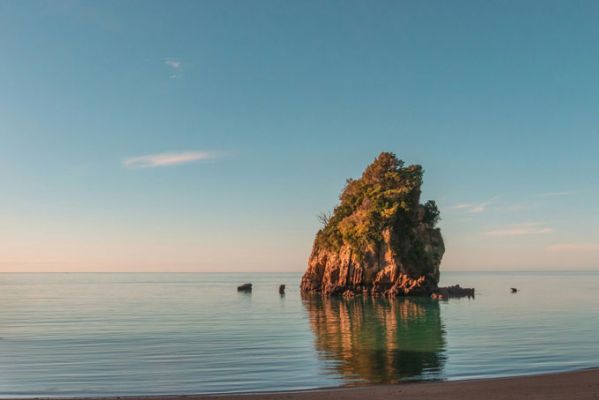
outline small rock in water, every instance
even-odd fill
[[[285,289],[286,285],[285,284],[281,284],[279,287],[279,294],[283,295],[284,293],[285,295]]]
[[[246,283],[237,287],[237,291],[242,292],[251,292],[252,290],[252,284],[250,283]]]
[[[518,289],[516,288],[511,288],[511,293],[517,293],[518,291]]]
[[[463,288],[459,285],[453,285],[455,286],[440,287],[436,289],[431,296],[431,298],[439,300],[444,300],[450,298],[459,298],[463,297],[474,298],[475,294],[475,290],[472,288]]]

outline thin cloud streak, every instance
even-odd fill
[[[484,203],[478,204],[465,203],[461,203],[454,206],[452,209],[457,210],[463,211],[467,213],[481,213],[485,211],[488,204]]]
[[[460,203],[450,208],[456,210],[462,211],[466,213],[472,214],[476,214],[481,213],[486,211],[489,205],[495,201],[495,198],[490,200],[482,203]]]
[[[544,227],[538,223],[528,223],[524,224],[513,225],[508,227],[486,231],[485,234],[487,236],[519,236],[532,235],[547,234],[555,232],[554,228]]]
[[[567,196],[573,194],[573,192],[569,191],[561,191],[557,192],[553,192],[541,193],[536,196],[540,197],[554,197]]]
[[[195,162],[213,160],[223,157],[223,153],[208,151],[188,151],[184,152],[171,152],[138,156],[127,158],[121,163],[127,168],[135,169],[136,168],[147,168],[171,166]]]
[[[547,247],[546,250],[552,253],[592,253],[599,252],[599,244],[591,243],[562,243],[560,244],[555,244]]]

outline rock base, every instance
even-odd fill
[[[429,285],[397,285],[397,284],[385,290],[376,287],[372,288],[360,287],[349,287],[335,286],[326,290],[307,290],[302,293],[314,293],[322,295],[349,298],[357,296],[366,296],[391,298],[408,297],[429,297],[436,300],[444,300],[452,298],[475,298],[475,288],[463,288],[459,285],[433,288]]]

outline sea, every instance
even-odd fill
[[[470,379],[535,374],[599,367],[599,272],[442,272],[441,284],[476,288],[476,297],[441,301],[420,298],[391,300],[366,298],[328,299],[317,296],[302,296],[299,289],[300,273],[0,273],[0,397],[106,396],[283,391],[415,381]],[[252,293],[238,293],[235,287],[248,281],[254,285]],[[285,295],[278,294],[279,284],[286,284]]]

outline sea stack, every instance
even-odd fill
[[[439,212],[434,200],[420,205],[421,188],[423,180],[423,168],[419,165],[406,165],[392,153],[383,152],[365,170],[359,179],[349,179],[340,196],[340,202],[331,214],[321,216],[322,227],[316,235],[307,270],[302,278],[301,287],[302,292],[313,292],[329,295],[352,296],[358,294],[395,297],[413,295],[430,296],[438,292],[439,268],[445,249],[440,229],[436,227],[439,217]]]

